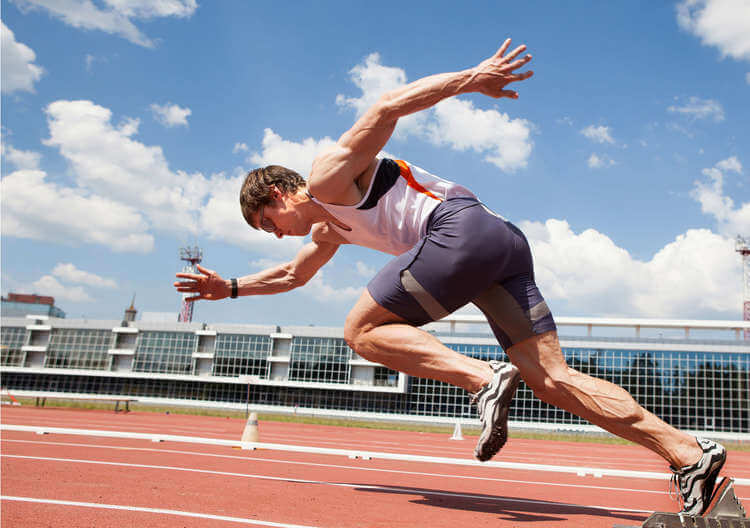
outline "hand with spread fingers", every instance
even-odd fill
[[[534,74],[531,70],[518,73],[513,72],[526,64],[533,58],[529,53],[520,59],[513,60],[526,50],[526,45],[520,45],[507,55],[505,53],[511,44],[511,39],[506,39],[496,54],[482,62],[473,69],[471,84],[472,90],[496,98],[506,97],[513,98],[518,98],[518,92],[504,89],[509,83],[524,80],[529,78]]]
[[[196,265],[200,274],[184,273],[176,273],[176,277],[189,280],[186,281],[174,282],[177,291],[183,293],[196,293],[196,295],[186,298],[187,301],[194,301],[202,299],[207,300],[219,300],[229,297],[231,292],[231,287],[217,272],[207,269],[200,265]]]

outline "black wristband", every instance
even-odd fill
[[[237,298],[238,294],[238,282],[236,278],[231,278],[231,298]]]

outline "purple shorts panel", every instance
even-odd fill
[[[389,262],[368,284],[368,291],[377,303],[408,321],[412,325],[419,326],[446,316],[471,301],[483,311],[500,343],[506,350],[520,341],[556,328],[553,318],[534,280],[532,256],[526,238],[516,226],[496,215],[476,200],[468,198],[456,198],[442,203],[433,211],[426,234],[412,249]]]

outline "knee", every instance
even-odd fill
[[[344,338],[347,345],[359,355],[366,359],[367,352],[364,345],[365,341],[366,328],[357,319],[350,314],[346,320],[344,328]]]
[[[352,320],[351,316],[348,316],[345,323],[344,330],[344,339],[349,347],[356,351],[357,345],[361,332],[361,328],[357,325]]]

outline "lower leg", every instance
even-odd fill
[[[565,381],[560,394],[559,406],[591,422],[616,435],[637,443],[658,454],[676,468],[691,464],[700,458],[701,452],[694,438],[674,428],[638,404],[628,392],[613,383],[586,375],[569,368],[569,381]]]
[[[693,437],[674,428],[639,405],[628,392],[613,383],[586,375],[567,367],[563,358],[555,331],[522,342],[511,348],[508,353],[512,361],[520,370],[522,376],[540,399],[583,418],[616,435],[637,443],[655,452],[676,468],[691,464],[700,458],[701,451]]]

